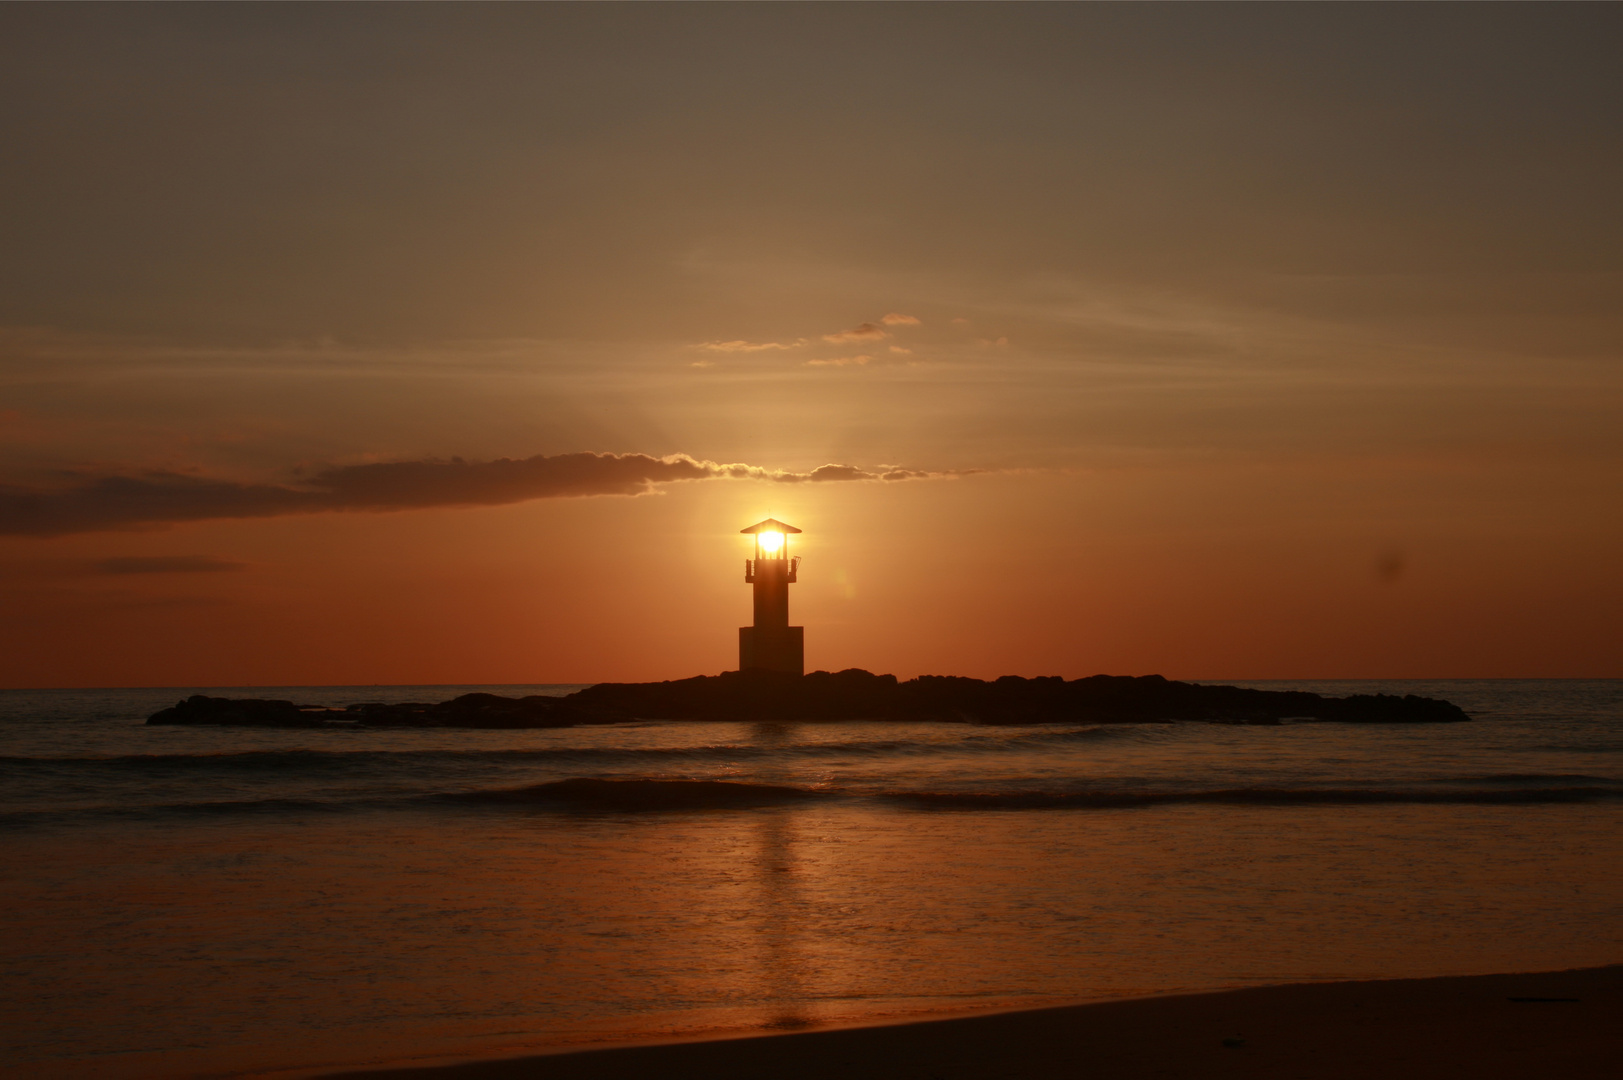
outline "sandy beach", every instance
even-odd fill
[[[327,1074],[350,1078],[608,1080],[652,1075],[672,1080],[724,1077],[822,1080],[828,1076],[953,1080],[1037,1077],[1167,1078],[1171,1077],[1338,1078],[1468,1077],[1472,1080],[1615,1077],[1623,1054],[1623,965],[1563,972],[1273,986],[1206,994],[1126,1000],[880,1027],[803,1032],[718,1041],[628,1047],[420,1068],[396,1068]]]

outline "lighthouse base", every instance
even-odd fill
[[[796,626],[776,628],[751,627],[740,627],[739,638],[740,670],[767,670],[792,673],[798,675],[804,674],[804,628]]]

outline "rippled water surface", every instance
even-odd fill
[[[1610,680],[1417,683],[1251,683],[1332,693],[1391,692],[1447,697],[1473,713],[1472,723],[1420,726],[1297,724],[1264,728],[1194,723],[1009,727],[900,723],[646,723],[540,731],[273,730],[142,726],[141,719],[190,690],[0,692],[0,842],[6,845],[0,1006],[10,1038],[0,1063],[38,1075],[203,1076],[423,1056],[513,1052],[598,1041],[799,1026],[1260,982],[1565,967],[1623,961],[1623,683]],[[336,705],[362,700],[442,700],[473,687],[211,690]],[[483,687],[515,695],[572,688]]]

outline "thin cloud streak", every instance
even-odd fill
[[[722,479],[752,480],[776,483],[877,482],[947,478],[975,471],[930,472],[885,465],[873,470],[832,463],[804,473],[745,464],[703,461],[684,455],[601,454],[585,453],[473,462],[457,459],[365,464],[327,468],[292,485],[249,483],[165,471],[90,477],[68,487],[53,489],[0,488],[0,535],[46,536],[155,526],[200,520],[258,518],[322,512],[381,511],[502,505],[547,498],[642,495],[665,483]],[[157,569],[122,566],[105,572],[128,573]]]
[[[175,555],[171,556],[119,556],[99,560],[95,565],[96,573],[110,575],[235,572],[248,569],[249,564],[208,555]]]
[[[806,343],[804,339],[788,343],[772,342],[751,342],[743,340],[711,341],[701,343],[693,347],[710,351],[730,353],[746,353],[777,350],[785,351],[800,347]]]
[[[805,362],[807,366],[830,366],[834,367],[857,366],[864,366],[870,363],[873,358],[869,355],[862,354],[854,356],[825,359],[813,359]]]
[[[823,340],[832,343],[862,342],[882,340],[891,337],[890,333],[877,324],[870,322],[864,322],[855,328],[831,334],[823,335]]]

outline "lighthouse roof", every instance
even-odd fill
[[[769,518],[739,531],[744,534],[758,534],[764,532],[779,532],[787,534],[799,534],[802,530],[773,519]]]

